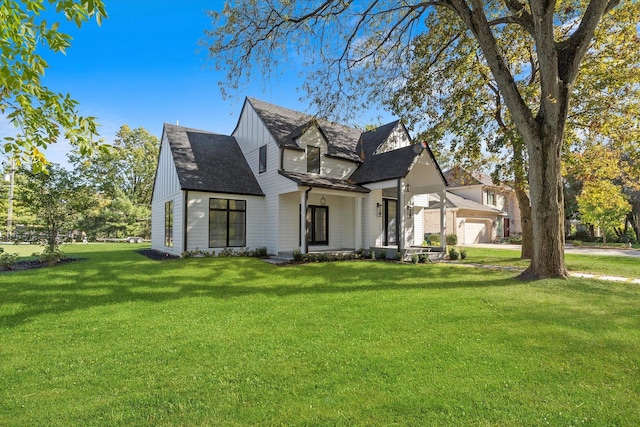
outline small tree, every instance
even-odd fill
[[[18,201],[26,208],[33,212],[36,225],[44,226],[47,250],[53,252],[58,248],[58,234],[65,230],[72,230],[83,213],[88,211],[94,201],[90,188],[82,183],[75,175],[55,164],[49,164],[44,171],[39,172],[32,169],[22,168],[20,172],[24,178],[24,184],[18,195]]]
[[[603,237],[603,243],[606,243],[606,235],[608,231],[622,224],[628,212],[631,212],[631,206],[622,193],[619,187],[608,181],[598,181],[594,182],[588,182],[584,185],[581,193],[577,198],[580,215],[582,221],[600,227]]]

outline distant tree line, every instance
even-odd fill
[[[143,128],[132,129],[124,124],[116,134],[116,138],[109,150],[98,151],[88,157],[75,150],[69,155],[70,171],[55,164],[47,164],[43,170],[39,167],[22,166],[15,172],[15,200],[13,216],[13,235],[9,239],[45,242],[52,249],[63,240],[81,240],[84,234],[89,240],[104,238],[122,238],[130,236],[150,238],[150,206],[159,146],[159,139]],[[1,206],[6,219],[7,196],[3,194]],[[1,234],[6,237],[7,229]]]

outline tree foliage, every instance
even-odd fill
[[[17,135],[4,137],[4,151],[20,162],[31,162],[37,170],[45,170],[46,159],[42,150],[63,137],[85,154],[92,152],[101,145],[95,138],[97,134],[96,118],[80,116],[77,102],[68,94],[56,93],[43,85],[41,80],[48,66],[41,53],[41,48],[56,53],[64,53],[71,44],[71,37],[60,30],[60,21],[48,22],[43,16],[52,16],[73,22],[79,27],[94,16],[99,24],[106,15],[103,2],[99,0],[3,0],[0,4],[0,41],[0,110],[17,129]]]
[[[34,225],[43,227],[45,231],[46,245],[49,252],[54,252],[58,248],[60,234],[72,231],[78,224],[84,213],[88,211],[94,202],[94,194],[91,188],[83,182],[80,177],[55,164],[49,163],[44,172],[33,168],[22,168],[19,172],[23,183],[17,195],[17,200],[24,208],[29,210],[33,213]]]
[[[221,84],[234,88],[250,75],[248,69],[257,68],[264,74],[291,60],[301,59],[307,78],[305,86],[309,99],[323,112],[348,117],[357,113],[357,107],[364,108],[378,104],[403,87],[414,63],[423,60],[427,72],[420,75],[441,84],[431,86],[433,93],[446,93],[453,88],[469,89],[469,76],[475,81],[478,76],[494,82],[502,105],[508,110],[509,121],[517,131],[516,139],[496,138],[502,149],[518,154],[515,144],[522,144],[522,154],[528,158],[528,180],[533,230],[533,248],[530,266],[522,277],[566,277],[564,262],[564,218],[562,192],[561,158],[570,102],[580,65],[592,42],[600,21],[616,7],[621,0],[561,1],[475,0],[393,1],[346,2],[339,0],[326,0],[321,2],[288,0],[265,2],[252,0],[226,6],[221,13],[212,13],[215,28],[210,31],[209,51],[217,66],[228,71],[228,81]],[[460,101],[452,106],[452,119],[462,111],[474,126],[482,128],[483,118],[473,112],[486,104]],[[420,37],[437,40],[429,51],[421,52]],[[449,73],[448,64],[469,71],[460,75]],[[528,62],[513,61],[519,54],[527,51],[531,54]],[[531,86],[521,84],[527,73],[537,76]],[[464,144],[477,145],[478,138]]]
[[[96,191],[100,200],[99,207],[87,215],[83,224],[84,228],[91,232],[91,236],[112,237],[141,236],[146,237],[150,235],[150,206],[159,150],[159,139],[143,128],[132,129],[124,124],[116,134],[116,138],[109,152],[98,152],[88,158],[77,152],[72,153],[69,157],[76,170],[83,175]]]

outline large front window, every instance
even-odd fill
[[[166,247],[173,247],[173,201],[165,202],[165,243],[164,243]]]
[[[307,146],[307,152],[306,150],[307,158],[307,173],[313,173],[320,174],[320,147]]]
[[[209,247],[242,247],[246,246],[246,201],[242,200],[216,199],[211,198],[209,205]]]

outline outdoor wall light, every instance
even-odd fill
[[[411,186],[410,184],[406,184],[406,192],[411,192]]]
[[[407,205],[406,208],[406,217],[408,218],[412,218],[413,211],[413,207],[411,205]]]
[[[323,206],[327,205],[326,204],[326,200],[325,196],[322,196],[320,200],[320,204]]]
[[[376,204],[377,208],[377,215],[378,217],[382,217],[382,204],[380,203],[378,203]]]

